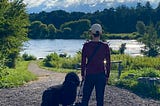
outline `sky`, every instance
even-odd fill
[[[150,1],[150,2],[152,6],[152,7],[156,7],[157,5],[160,1],[160,0],[24,0],[24,3],[27,4],[27,8],[29,12],[34,12],[47,11],[58,10],[60,9],[68,11],[74,11],[89,12],[93,12],[97,10],[103,10],[104,8],[108,8],[117,6],[123,4],[127,5],[128,6],[135,6],[137,2],[142,2],[140,3],[144,4],[148,1]]]

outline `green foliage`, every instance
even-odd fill
[[[145,25],[142,21],[138,21],[136,25],[136,29],[139,34],[142,35],[144,34],[146,29],[145,30]]]
[[[57,30],[55,26],[53,24],[49,24],[48,27],[48,38],[52,38],[50,39],[56,38],[56,34]]]
[[[114,50],[111,48],[110,47],[110,51],[112,55],[120,54],[119,53],[119,51],[118,50]]]
[[[160,42],[160,38],[158,36],[157,32],[154,27],[153,24],[150,24],[150,26],[146,26],[146,30],[142,37],[138,40],[143,43],[144,45],[145,43],[145,45],[142,51],[141,52],[145,55],[151,57],[149,56],[154,57],[155,57],[159,55],[160,53],[160,47],[159,49]]]
[[[150,68],[144,68],[140,70],[142,72],[141,76],[144,77],[159,77],[160,79],[160,72],[157,70]]]
[[[62,58],[62,64],[61,68],[70,69],[75,69],[80,68],[80,64],[79,64],[81,61],[81,53],[78,52],[74,57],[66,58]]]
[[[60,56],[59,58],[58,54],[54,53],[50,53],[52,54],[47,55],[45,59],[43,61],[45,66],[49,67],[58,68],[60,67]]]
[[[14,52],[9,53],[7,58],[7,62],[4,64],[6,65],[10,68],[15,68],[16,66],[16,58],[18,57],[18,53],[16,51],[12,51]]]
[[[139,83],[138,80],[139,77],[159,77],[160,79],[160,73],[159,71],[152,68],[142,68],[144,69],[136,70],[132,70],[126,71],[123,73],[122,74],[119,81],[117,81],[116,85],[120,87],[121,87],[131,90],[136,93],[142,96],[149,97],[151,97],[155,99],[160,99],[159,96],[160,98],[160,92],[158,86],[159,85],[150,85],[143,83]]]
[[[87,31],[90,27],[90,21],[86,19],[80,19],[82,20],[74,21],[67,22],[61,25],[60,29],[63,31],[64,28],[71,28],[71,30],[72,28],[71,33],[74,34],[82,35],[84,31]]]
[[[71,69],[75,69],[80,67],[79,62],[80,64],[81,58],[81,54],[79,53],[73,57],[61,57],[57,54],[55,53],[53,53],[47,56],[46,57],[43,61],[44,66],[48,67],[57,68]]]
[[[48,32],[48,26],[45,24],[41,24],[40,27],[40,36],[39,34],[40,38],[48,38],[48,34],[49,30]]]
[[[156,57],[158,58],[154,57],[147,57],[143,56],[145,57],[140,56],[132,57],[128,55],[112,55],[111,58],[112,61],[118,60],[122,60],[122,64],[123,70],[134,69],[136,69],[147,68],[145,67],[149,68],[153,68],[159,70],[160,70],[160,64],[159,66],[160,60],[160,58]]]
[[[38,38],[40,38],[40,27],[42,23],[39,21],[35,21],[33,22],[32,22],[29,28],[29,36],[28,37],[33,39]]]
[[[61,38],[62,39],[80,39],[82,34],[83,34],[83,32],[89,29],[90,25],[90,21],[86,19],[80,19],[82,20],[74,21],[70,21],[65,23],[61,25],[60,29],[56,29],[56,28],[53,24],[49,24],[48,27],[45,23],[44,25],[41,21],[34,21],[32,22],[30,27],[29,28],[29,38],[36,39],[45,39],[43,38],[57,39]]]
[[[157,32],[158,38],[160,38],[160,21],[157,22],[155,27]]]
[[[135,32],[133,33],[127,33],[113,34],[106,34],[105,33],[104,38],[109,39],[137,39],[138,38],[138,34]]]
[[[0,46],[2,55],[6,58],[6,64],[8,67],[15,68],[15,65],[16,59],[22,46],[23,42],[27,40],[27,28],[29,24],[28,15],[26,12],[25,3],[24,5],[23,0],[15,0],[11,2],[10,2],[7,0],[2,0],[0,3],[0,21],[1,19],[0,26],[0,30],[1,34],[0,39]]]
[[[28,62],[19,61],[17,65],[18,67],[14,69],[10,69],[6,68],[2,70],[1,69],[1,74],[2,74],[0,78],[0,88],[5,88],[19,86],[23,84],[32,80],[35,80],[36,78],[36,76],[32,74],[32,73],[27,70],[28,66]]]
[[[36,57],[31,55],[29,55],[25,53],[22,55],[23,60],[28,61],[32,60],[36,60]]]
[[[72,60],[70,59],[65,59],[62,64],[61,67],[61,68],[68,69],[74,69],[74,66],[72,64]]]

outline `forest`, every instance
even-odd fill
[[[151,25],[151,24],[155,27],[159,26],[160,20],[160,2],[159,5],[155,8],[153,8],[150,3],[151,2],[147,2],[143,5],[142,3],[136,3],[138,4],[134,7],[129,7],[125,5],[121,5],[117,7],[113,8],[107,8],[102,11],[97,11],[93,13],[73,12],[67,12],[63,10],[57,10],[49,12],[41,11],[43,12],[37,13],[33,13],[29,14],[29,18],[31,25],[29,28],[29,38],[36,39],[42,39],[46,38],[53,39],[61,38],[66,39],[82,38],[83,33],[88,30],[92,23],[99,23],[103,26],[104,32],[105,33],[130,33],[135,32],[137,31],[136,27],[137,21],[141,21],[147,26]]]

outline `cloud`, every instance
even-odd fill
[[[133,2],[137,1],[138,3],[138,1],[141,2],[145,2],[150,1],[152,3],[158,3],[158,1],[160,1],[160,0],[25,0],[23,1],[28,4],[28,7],[32,7],[41,5],[42,4],[49,6],[59,6],[63,7],[64,5],[64,7],[72,5],[83,4],[95,4],[104,2],[108,3],[106,2],[118,3]]]
[[[83,11],[83,7],[86,11],[89,6],[90,8],[90,9],[94,7],[96,9],[100,8],[101,9],[108,7],[112,7],[117,6],[121,4],[126,4],[132,6],[136,4],[138,2],[142,2],[143,4],[147,2],[148,1],[150,1],[151,4],[155,6],[160,2],[160,0],[24,0],[24,3],[28,4],[27,7],[29,9],[35,8],[40,11],[44,10],[44,11],[60,9],[65,10],[70,10],[75,11],[73,10],[77,11],[76,10],[80,11],[82,9]],[[96,7],[97,6],[99,7]]]
[[[46,0],[24,0],[24,3],[28,5],[27,6],[28,8],[35,7],[36,7],[44,3]]]

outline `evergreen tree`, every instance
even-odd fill
[[[150,26],[146,26],[146,31],[144,35],[142,36],[144,37],[140,37],[142,38],[138,40],[143,43],[144,45],[145,43],[145,45],[142,51],[143,54],[150,57],[155,57],[159,55],[160,51],[160,45],[159,47],[160,43],[160,39],[158,37],[157,32],[154,27],[152,23]]]
[[[138,21],[136,25],[137,32],[141,35],[144,35],[145,31],[145,25],[142,21]]]

